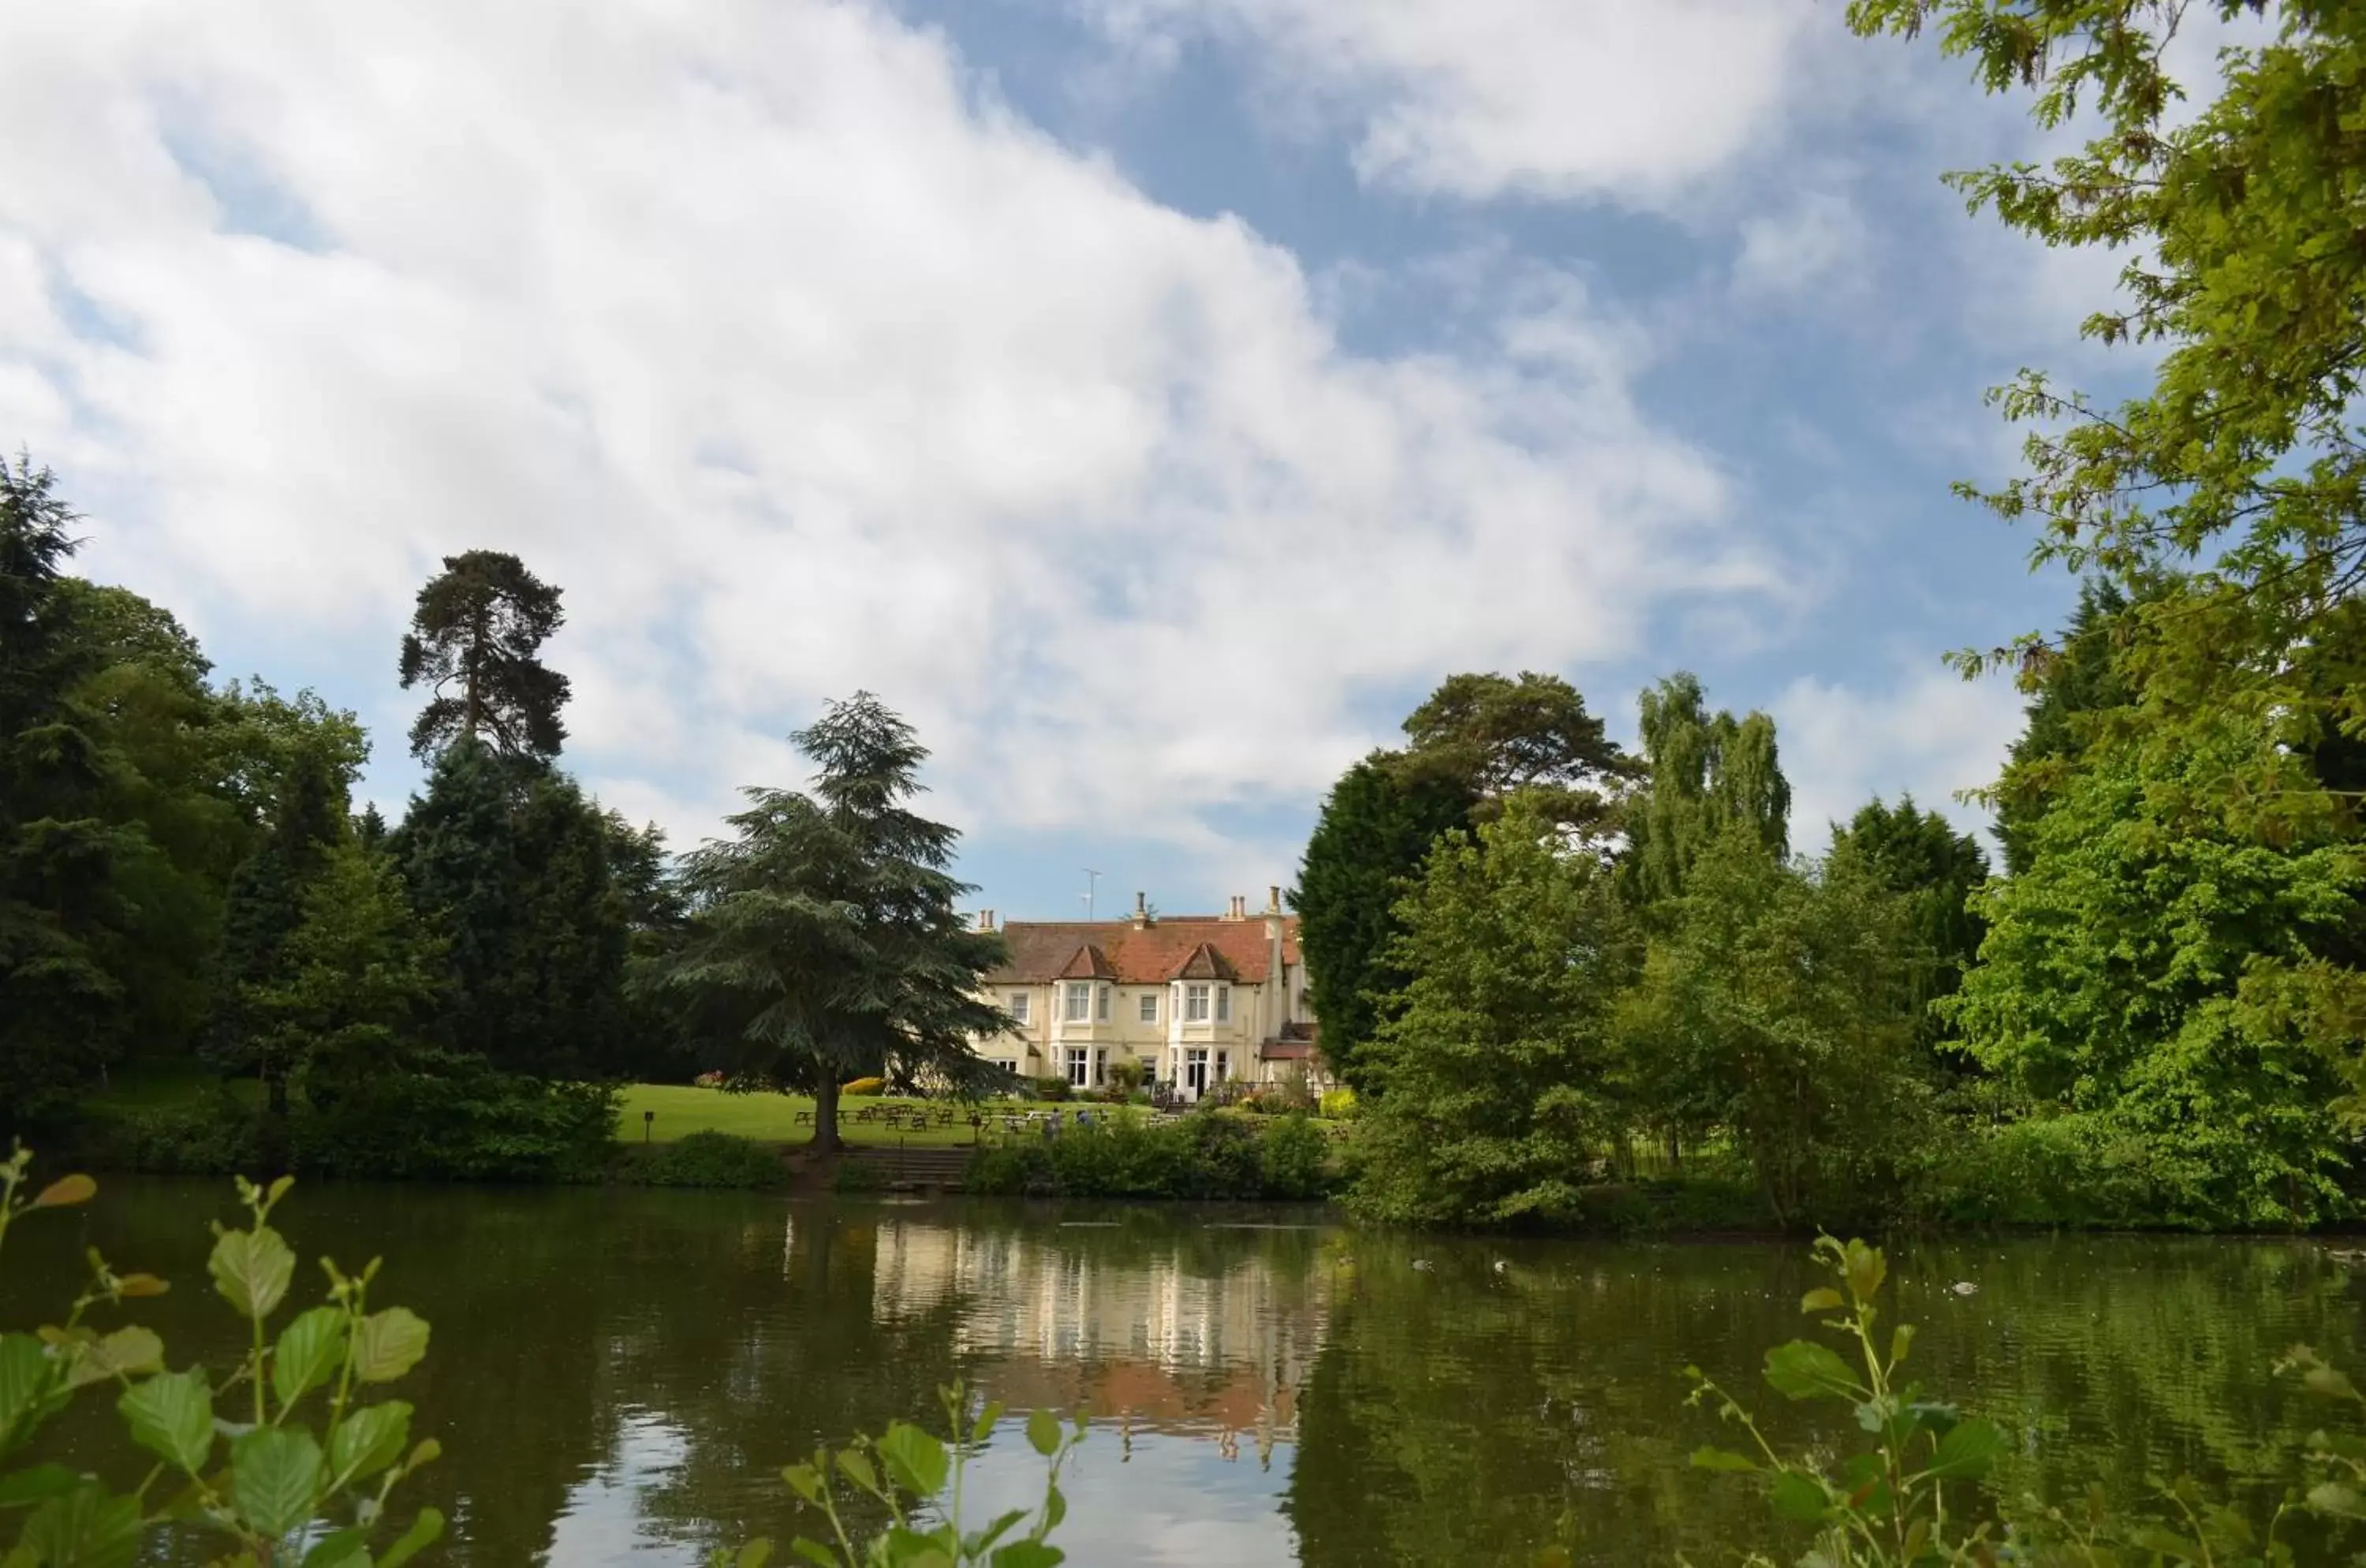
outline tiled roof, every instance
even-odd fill
[[[1065,966],[1059,971],[1059,977],[1068,979],[1096,979],[1115,980],[1118,974],[1098,945],[1087,943],[1079,946]]]
[[[1138,930],[1127,919],[1110,921],[1008,922],[1001,929],[1009,951],[1009,962],[988,977],[992,984],[1043,984],[1062,978],[1085,948],[1094,951],[1109,966],[1108,977],[1123,984],[1150,985],[1179,978],[1205,945],[1214,961],[1229,967],[1234,982],[1253,986],[1266,981],[1271,966],[1265,918],[1260,914],[1237,921],[1211,917],[1162,917]],[[1290,966],[1300,963],[1297,918],[1285,915],[1283,919],[1283,960]]]
[[[1192,950],[1170,978],[1188,980],[1219,980],[1237,982],[1240,977],[1234,967],[1224,955],[1204,941]]]
[[[1307,1060],[1313,1055],[1313,1042],[1283,1039],[1264,1041],[1259,1049],[1260,1060]]]

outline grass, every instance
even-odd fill
[[[812,1138],[811,1121],[797,1122],[798,1111],[810,1112],[815,1102],[809,1096],[771,1093],[738,1094],[700,1087],[637,1084],[625,1088],[619,1113],[619,1137],[633,1144],[643,1140],[645,1112],[656,1112],[646,1127],[649,1142],[669,1143],[699,1131],[716,1131],[757,1141],[799,1145]],[[847,1143],[856,1145],[968,1146],[977,1135],[968,1123],[968,1109],[954,1105],[954,1125],[913,1131],[853,1119],[861,1108],[886,1103],[877,1097],[846,1098],[840,1100],[840,1131]],[[1087,1105],[1020,1106],[1014,1102],[990,1107],[990,1115],[1022,1110],[1105,1111],[1110,1108]]]
[[[619,1111],[618,1137],[628,1144],[643,1142],[644,1111],[657,1112],[646,1128],[650,1143],[671,1143],[698,1131],[715,1131],[764,1143],[795,1145],[811,1139],[812,1122],[796,1121],[798,1111],[810,1113],[814,1103],[809,1096],[764,1093],[737,1094],[691,1086],[637,1084],[625,1088]],[[114,1074],[107,1088],[92,1097],[93,1103],[114,1111],[158,1108],[190,1103],[219,1081],[213,1073],[192,1063],[130,1063]],[[849,1144],[862,1145],[965,1146],[975,1141],[966,1108],[956,1105],[954,1126],[908,1130],[853,1120],[858,1109],[887,1102],[879,1097],[841,1099],[841,1134]],[[261,1084],[251,1078],[231,1082],[231,1092],[253,1104],[261,1103]],[[1003,1102],[994,1106],[994,1113],[1055,1107]],[[1065,1105],[1056,1108],[1072,1114],[1078,1109],[1107,1111],[1107,1106]]]

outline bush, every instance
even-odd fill
[[[886,1087],[884,1078],[878,1077],[864,1077],[841,1085],[841,1094],[850,1097],[869,1097],[880,1095]]]
[[[1082,1197],[1190,1200],[1300,1200],[1322,1197],[1331,1185],[1327,1145],[1319,1129],[1303,1117],[1281,1119],[1263,1127],[1245,1117],[1207,1111],[1167,1124],[1125,1116],[1067,1130],[1054,1137],[1024,1139],[983,1146],[973,1158],[963,1179],[969,1191],[1011,1195],[1041,1193]]]
[[[1326,1119],[1352,1120],[1358,1109],[1356,1092],[1351,1088],[1341,1086],[1324,1092],[1320,1099],[1320,1114]]]
[[[1072,1085],[1065,1076],[1052,1075],[1028,1079],[1034,1098],[1048,1101],[1066,1101],[1071,1098]]]
[[[256,1172],[264,1163],[258,1111],[219,1086],[187,1104],[100,1111],[93,1114],[75,1156],[77,1161],[99,1168],[158,1174],[218,1176]]]
[[[843,1194],[873,1194],[884,1191],[888,1184],[888,1173],[883,1166],[868,1160],[844,1159],[838,1164],[832,1179],[833,1191]]]
[[[655,1145],[628,1168],[632,1179],[646,1185],[693,1188],[762,1189],[781,1185],[785,1174],[777,1152],[767,1145],[720,1132],[700,1130],[672,1144]]]
[[[409,1070],[385,1070],[335,1087],[334,1097],[293,1113],[288,1125],[290,1165],[298,1171],[346,1177],[513,1181],[592,1181],[604,1179],[618,1149],[614,1135],[618,1091],[603,1086],[558,1082],[503,1073],[474,1055],[438,1052],[414,1055]]]
[[[2130,1227],[2177,1223],[2178,1195],[2164,1190],[2152,1151],[2141,1136],[2092,1112],[2012,1122],[1949,1140],[1925,1178],[1921,1207],[1950,1223],[2085,1227]]]
[[[1263,1130],[1259,1153],[1260,1169],[1266,1195],[1280,1199],[1313,1200],[1327,1194],[1330,1175],[1328,1142],[1318,1126],[1307,1116],[1300,1112],[1277,1119]]]

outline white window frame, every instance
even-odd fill
[[[1031,994],[1025,991],[1015,991],[1008,994],[1007,1010],[1015,1022],[1023,1026],[1031,1023]]]
[[[1138,1021],[1144,1024],[1156,1024],[1159,1021],[1158,994],[1155,991],[1144,991],[1139,998]]]
[[[1185,1088],[1195,1096],[1205,1093],[1211,1081],[1211,1063],[1210,1052],[1206,1048],[1194,1047],[1185,1050],[1183,1080]]]
[[[1230,1022],[1232,1015],[1231,990],[1230,986],[1218,986],[1216,989],[1214,1019],[1218,1023]]]
[[[1189,1023],[1204,1023],[1210,1021],[1211,987],[1206,983],[1187,983],[1184,988],[1184,1022]]]
[[[1070,1046],[1066,1050],[1065,1077],[1072,1087],[1087,1087],[1091,1080],[1092,1054],[1090,1048],[1082,1046]]]
[[[1090,1017],[1092,987],[1088,982],[1072,981],[1065,984],[1063,995],[1063,1009],[1061,1016],[1064,1022],[1084,1022]]]
[[[1098,986],[1096,1002],[1096,1021],[1105,1023],[1111,1021],[1112,987],[1107,985]]]

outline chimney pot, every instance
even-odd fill
[[[1268,912],[1279,912],[1281,906],[1281,887],[1278,885],[1271,885],[1269,888],[1269,897]]]

